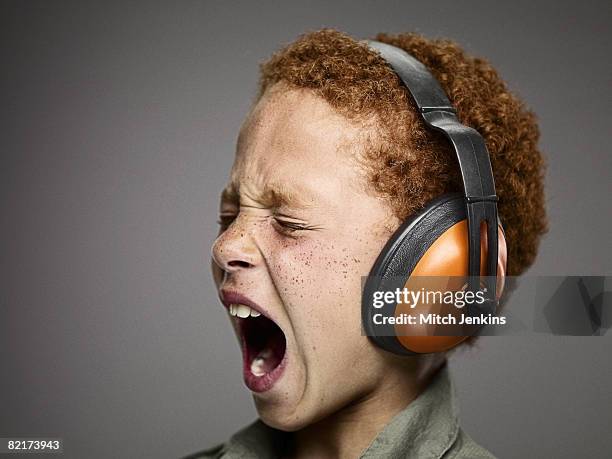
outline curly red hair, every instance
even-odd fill
[[[430,200],[446,192],[462,190],[462,186],[454,154],[448,142],[441,135],[426,128],[416,111],[411,97],[396,75],[381,57],[366,46],[345,34],[331,29],[325,29],[303,35],[276,53],[262,65],[259,96],[277,82],[296,88],[308,88],[323,98],[335,109],[351,120],[374,119],[379,134],[365,147],[363,157],[371,186],[375,193],[387,199],[397,217],[402,219],[421,208]],[[394,35],[378,34],[375,39],[404,49],[424,64],[438,80],[456,109],[461,122],[476,129],[484,138],[490,154],[499,200],[499,214],[504,226],[508,248],[507,275],[519,275],[533,263],[541,237],[547,228],[544,200],[544,158],[537,146],[539,131],[534,114],[510,91],[493,67],[485,60],[469,56],[455,43],[449,40],[429,40],[415,33]]]

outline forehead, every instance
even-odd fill
[[[363,187],[365,179],[359,171],[356,159],[364,132],[363,128],[334,111],[325,101],[309,90],[276,89],[265,93],[246,118],[239,135],[235,162],[230,177],[230,184],[226,192],[226,197],[239,195],[248,190],[269,202],[278,201],[290,197],[295,204],[305,205],[324,197],[328,199],[333,195],[342,196],[357,192]]]

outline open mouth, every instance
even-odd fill
[[[229,304],[229,313],[237,320],[242,344],[243,364],[243,374],[246,385],[254,392],[263,392],[271,388],[274,383],[279,379],[285,366],[286,346],[286,339],[282,330],[275,322],[251,308],[242,304]]]

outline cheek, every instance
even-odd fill
[[[334,272],[332,259],[331,246],[322,241],[309,238],[290,239],[279,235],[273,238],[274,250],[270,250],[270,274],[281,298],[286,306],[297,305],[316,298],[321,294],[320,289],[315,288],[324,279]]]
[[[338,235],[329,240],[309,238],[295,239],[274,239],[278,250],[271,251],[270,268],[271,277],[291,319],[294,330],[299,333],[300,337],[309,341],[320,340],[331,342],[346,338],[346,331],[360,337],[361,279],[367,274],[377,254],[376,245],[356,234],[354,235]],[[326,334],[332,336],[320,336]]]

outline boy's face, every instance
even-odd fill
[[[247,117],[240,133],[235,161],[221,204],[222,230],[213,246],[213,271],[220,296],[227,303],[252,303],[254,317],[239,317],[250,313],[244,306],[231,307],[236,316],[228,313],[243,350],[245,383],[252,391],[259,414],[266,424],[285,430],[297,430],[332,413],[351,402],[375,392],[393,358],[374,347],[362,333],[360,321],[361,277],[366,276],[390,233],[399,223],[383,200],[366,193],[366,180],[355,163],[363,131],[335,112],[321,99],[308,90],[290,90],[277,87],[266,93]]]

